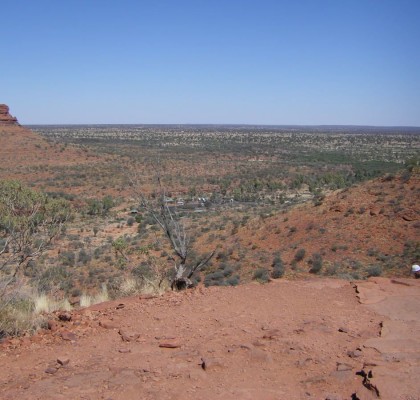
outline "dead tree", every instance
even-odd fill
[[[198,271],[208,263],[215,254],[215,250],[194,265],[188,265],[188,259],[190,247],[189,244],[189,238],[183,223],[176,211],[171,209],[168,204],[166,193],[161,181],[160,175],[156,176],[158,192],[153,200],[147,198],[141,190],[137,174],[130,175],[130,183],[141,206],[153,219],[158,225],[164,234],[172,248],[175,274],[171,284],[172,290],[184,290],[193,286],[191,279],[194,273]]]

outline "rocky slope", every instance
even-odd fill
[[[420,228],[420,211],[418,198],[420,194],[420,174],[414,172],[410,174],[403,173],[395,176],[388,176],[365,182],[350,188],[331,193],[325,197],[319,206],[309,202],[294,208],[286,213],[278,213],[264,218],[250,220],[246,226],[239,228],[237,235],[243,247],[253,247],[255,255],[260,251],[279,252],[285,264],[288,277],[303,277],[311,268],[311,261],[316,253],[322,257],[323,263],[319,274],[340,276],[352,279],[364,278],[368,272],[391,276],[409,276],[412,264],[419,262],[420,252],[419,238]],[[236,238],[227,238],[223,245],[233,247]],[[297,252],[304,249],[303,259],[297,259]]]
[[[11,179],[11,178],[18,179],[36,186],[39,182],[48,188],[44,181],[53,181],[55,174],[60,174],[60,170],[69,166],[74,166],[83,165],[87,170],[92,165],[98,163],[99,157],[84,149],[70,145],[66,146],[46,139],[30,130],[18,124],[16,119],[9,114],[9,110],[6,105],[0,104],[0,177]]]

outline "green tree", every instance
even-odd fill
[[[1,180],[0,185],[0,298],[1,304],[8,304],[13,298],[14,288],[22,274],[29,261],[40,256],[56,236],[60,233],[62,226],[70,216],[70,205],[65,199],[51,199],[46,195],[31,189],[16,180]]]

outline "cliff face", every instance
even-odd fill
[[[18,123],[17,118],[14,117],[10,115],[8,106],[4,104],[0,104],[0,125],[18,125]]]

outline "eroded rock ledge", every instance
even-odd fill
[[[9,107],[5,104],[0,104],[0,125],[19,125],[16,117],[13,117],[9,112]]]

